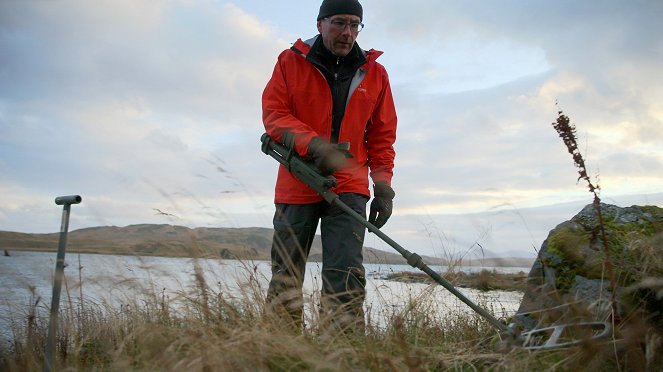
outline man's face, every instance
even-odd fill
[[[322,37],[324,46],[336,56],[344,57],[350,52],[358,35],[359,31],[353,29],[353,25],[356,27],[361,21],[358,16],[347,14],[338,14],[327,18],[322,19],[317,22],[317,27]]]

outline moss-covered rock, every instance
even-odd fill
[[[528,313],[537,314],[524,320],[551,323],[561,318],[598,320],[611,312],[612,286],[609,274],[610,265],[614,276],[616,296],[620,301],[619,309],[630,308],[630,303],[638,303],[639,299],[628,289],[651,277],[663,278],[663,208],[655,206],[633,206],[624,208],[602,203],[600,207],[601,215],[594,204],[587,205],[576,216],[553,229],[542,245],[537,261],[533,266],[528,277],[528,287],[518,313]]]

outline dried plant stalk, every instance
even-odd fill
[[[597,213],[602,243],[604,249],[606,270],[609,276],[611,291],[611,297],[612,315],[613,321],[618,321],[619,316],[617,311],[616,294],[616,287],[612,262],[603,220],[601,206],[601,201],[598,192],[600,192],[600,186],[592,183],[587,171],[583,157],[579,150],[577,142],[576,131],[574,124],[570,121],[569,117],[563,114],[563,111],[559,110],[557,119],[552,125],[562,139],[568,151],[572,156],[575,165],[578,169],[579,176],[578,181],[583,179],[587,182],[589,190],[593,195],[593,205]]]

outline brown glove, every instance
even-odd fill
[[[345,165],[346,159],[345,154],[336,147],[321,137],[315,137],[309,142],[308,151],[308,155],[323,176],[329,176]]]

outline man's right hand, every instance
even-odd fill
[[[346,159],[345,154],[336,147],[321,137],[315,137],[309,142],[308,155],[312,160],[314,164],[319,170],[322,176],[328,177],[345,165]]]

